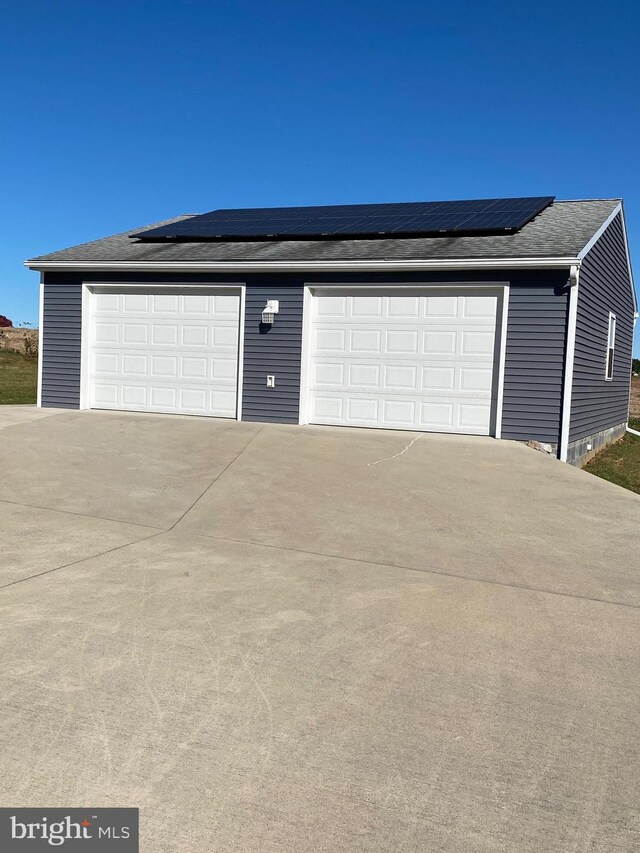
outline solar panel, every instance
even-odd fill
[[[451,234],[513,233],[521,228],[555,200],[553,196],[502,199],[462,200],[443,202],[412,202],[393,204],[338,205],[332,206],[242,209],[221,209],[132,235],[132,237],[147,241],[177,240],[184,241],[225,240],[304,239],[359,237],[440,235]]]

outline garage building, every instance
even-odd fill
[[[249,420],[491,435],[497,438],[548,443],[562,460],[577,464],[625,431],[628,415],[633,329],[637,311],[622,204],[619,199],[570,201],[538,198],[218,211],[170,220],[28,260],[26,265],[41,272],[41,361],[38,401],[41,406],[172,413]]]

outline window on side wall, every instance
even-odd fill
[[[609,314],[608,333],[607,352],[605,374],[605,380],[609,381],[613,379],[615,346],[616,324],[616,316],[610,312]]]

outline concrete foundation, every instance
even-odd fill
[[[608,445],[618,440],[625,434],[626,428],[626,422],[611,428],[597,432],[591,435],[569,443],[567,462],[577,467],[582,467],[599,451]]]

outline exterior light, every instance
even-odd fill
[[[279,311],[279,300],[268,299],[262,312],[261,319],[261,323],[270,325],[274,323],[274,317]]]

